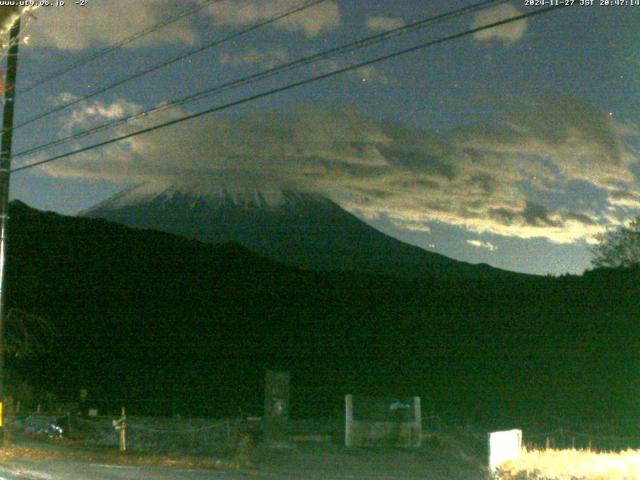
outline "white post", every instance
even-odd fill
[[[353,444],[353,395],[350,394],[345,396],[345,446],[350,448]]]
[[[126,408],[122,407],[121,414],[121,422],[119,436],[119,442],[120,452],[124,453],[126,450],[126,420],[125,409]]]
[[[495,432],[489,433],[489,468],[492,473],[502,464],[506,462],[517,458],[522,448],[522,430],[515,430]]]
[[[126,451],[126,414],[125,409],[126,408],[122,407],[121,412],[121,418],[117,420],[113,420],[112,424],[115,430],[118,431],[119,441],[119,449],[122,454]]]

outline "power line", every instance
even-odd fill
[[[117,137],[85,147],[19,167],[13,168],[11,172],[17,172],[62,159],[147,133],[203,116],[230,108],[318,81],[322,80],[410,53],[473,34],[478,32],[535,16],[555,10],[564,8],[569,5],[560,5],[547,7],[460,32],[381,56],[343,68],[337,69],[327,73],[314,76],[263,92],[199,112],[168,121],[160,124]]]
[[[194,14],[211,4],[219,2],[223,0],[203,0],[199,5],[173,16],[167,17],[156,24],[121,40],[91,55],[86,56],[78,61],[42,77],[19,91],[22,94],[27,93],[44,84],[54,79],[64,75],[76,69],[88,64],[137,40],[151,34],[184,18]]]
[[[426,18],[382,33],[370,36],[311,55],[270,68],[249,76],[244,77],[209,88],[194,94],[191,94],[168,103],[102,124],[22,151],[15,154],[14,158],[25,156],[47,148],[65,143],[69,141],[97,133],[124,123],[163,111],[173,107],[195,102],[237,87],[249,85],[272,76],[336,56],[374,45],[442,21],[448,20],[493,6],[505,3],[510,0],[486,0],[469,6]]]
[[[161,63],[124,78],[81,97],[77,98],[52,109],[37,115],[13,127],[13,131],[43,118],[66,109],[69,107],[89,99],[134,80],[196,54],[224,43],[290,16],[326,1],[327,0],[312,0],[303,4],[276,15],[242,30],[236,32],[197,48],[171,58]]]

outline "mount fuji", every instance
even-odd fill
[[[437,278],[451,280],[491,277],[517,274],[493,268],[485,264],[475,265],[459,261],[406,244],[382,233],[370,226],[322,195],[281,188],[275,185],[218,183],[214,185],[194,184],[155,185],[145,184],[125,190],[80,214],[87,217],[100,218],[133,227],[163,231],[210,243],[236,242],[263,256],[282,263],[312,270],[354,271],[375,274],[391,275],[413,279]]]

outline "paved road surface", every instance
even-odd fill
[[[0,467],[0,480],[140,480],[246,480],[272,480],[276,478],[296,478],[285,476],[277,476],[267,473],[262,474],[250,471],[227,471],[144,467],[140,466],[124,466],[95,463],[86,463],[74,461],[57,461],[14,461],[9,465]]]
[[[257,467],[253,469],[228,470],[218,469],[211,470],[166,468],[145,466],[118,465],[61,458],[42,460],[12,459],[0,464],[0,480],[205,480],[408,480],[428,479],[433,480],[484,480],[483,470],[484,458],[466,453],[466,449],[458,448],[453,445],[447,448],[395,449],[348,449],[335,445],[298,445],[294,450],[280,451],[257,449],[252,453],[252,460]],[[65,447],[54,447],[60,451],[65,452]]]

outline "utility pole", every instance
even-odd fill
[[[5,84],[3,123],[0,152],[0,423],[3,433],[3,446],[7,441],[8,426],[3,422],[6,413],[2,407],[4,402],[4,327],[6,316],[6,272],[7,232],[11,161],[11,154],[16,81],[20,27],[20,17],[18,17],[10,30],[9,48]]]

